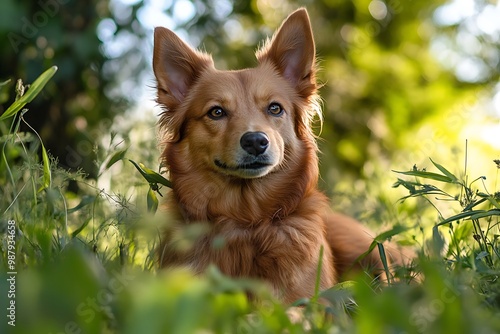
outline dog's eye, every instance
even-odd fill
[[[225,116],[226,114],[224,110],[220,107],[216,106],[216,107],[211,108],[207,114],[211,119],[219,119]]]
[[[276,103],[271,103],[268,107],[268,113],[272,115],[273,116],[280,116],[283,114],[284,110],[280,104]]]

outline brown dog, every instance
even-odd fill
[[[327,198],[317,189],[318,173],[317,145],[311,126],[312,119],[320,113],[317,94],[315,48],[309,18],[305,9],[299,9],[288,17],[270,41],[257,52],[258,67],[236,71],[222,71],[215,69],[211,56],[191,48],[167,28],[155,28],[155,36],[153,66],[158,88],[158,102],[164,109],[160,122],[164,148],[162,157],[169,171],[173,187],[169,205],[180,226],[194,222],[208,222],[209,230],[187,251],[178,249],[172,239],[172,232],[165,233],[159,251],[161,266],[186,265],[199,274],[212,262],[226,275],[259,278],[269,282],[277,296],[287,302],[313,294],[319,261],[320,247],[324,248],[320,286],[324,290],[334,285],[367,249],[373,240],[372,234],[353,219],[330,212]],[[364,259],[363,264],[383,268],[378,253],[374,252]],[[214,247],[214,240],[223,240],[222,247]]]

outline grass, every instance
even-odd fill
[[[462,177],[457,177],[441,164],[431,161],[433,171],[415,168],[400,173],[394,187],[403,187],[409,194],[401,200],[406,205],[410,201],[423,210],[411,221],[429,221],[418,229],[407,232],[419,249],[418,269],[423,277],[420,283],[394,280],[382,286],[363,275],[296,302],[301,308],[280,304],[271,296],[262,282],[245,279],[229,279],[212,267],[202,276],[194,276],[184,269],[155,271],[154,250],[158,237],[158,227],[169,219],[156,211],[160,194],[164,195],[169,184],[161,175],[146,167],[156,165],[154,157],[146,153],[155,149],[151,140],[141,141],[131,140],[129,131],[110,135],[105,145],[95,149],[98,157],[99,176],[97,180],[89,180],[80,172],[69,172],[58,167],[58,162],[45,150],[36,132],[21,133],[17,130],[25,112],[24,105],[10,113],[17,116],[10,127],[0,122],[0,213],[0,294],[0,307],[3,311],[0,329],[2,333],[338,333],[496,333],[500,331],[500,245],[499,241],[500,193],[487,190],[482,177],[469,180],[465,169]],[[372,246],[378,248],[382,240],[399,237],[409,228],[397,226],[376,238]],[[42,90],[38,81],[27,90]],[[247,291],[255,295],[258,301],[248,300]],[[75,183],[79,189],[78,194],[69,190]],[[15,304],[15,319],[10,309],[13,300]],[[18,89],[18,102],[22,95],[22,84]],[[409,209],[405,217],[416,216]],[[130,163],[128,159],[145,163]]]

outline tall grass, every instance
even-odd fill
[[[457,177],[444,166],[432,161],[433,172],[416,168],[402,173],[394,186],[407,188],[409,194],[401,201],[421,201],[436,209],[437,220],[424,216],[434,227],[421,244],[417,269],[421,272],[421,282],[408,283],[404,280],[395,280],[383,285],[375,284],[366,274],[339,284],[326,291],[318,291],[309,299],[302,299],[291,305],[282,305],[270,295],[264,283],[253,280],[227,278],[212,267],[204,275],[196,277],[185,269],[155,271],[154,249],[158,239],[158,227],[169,219],[157,210],[160,195],[168,191],[169,182],[154,170],[155,160],[142,145],[123,134],[110,134],[106,146],[96,144],[99,172],[98,180],[88,180],[82,172],[63,169],[44,147],[35,131],[21,133],[18,129],[27,110],[23,101],[32,100],[50,78],[50,72],[27,88],[18,84],[16,104],[0,117],[1,147],[0,172],[0,233],[0,309],[6,311],[12,298],[6,298],[11,287],[8,279],[15,275],[15,328],[1,312],[0,333],[330,333],[341,332],[374,333],[494,333],[500,332],[499,237],[500,196],[498,192],[484,188],[482,178]],[[395,237],[407,228],[396,227],[377,237],[372,247],[389,237]],[[14,240],[14,268],[10,267],[12,256],[12,240]],[[389,211],[396,203],[385,203]],[[249,301],[248,292],[257,297]]]

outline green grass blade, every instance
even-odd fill
[[[391,229],[380,234],[376,236],[367,251],[363,253],[356,259],[356,263],[360,261],[369,254],[376,248],[374,247],[378,247],[378,244],[382,243],[387,240],[388,240],[394,236],[412,228],[414,227],[407,227],[400,225],[396,225]]]
[[[317,302],[317,301],[319,297],[320,289],[320,285],[322,269],[323,259],[324,249],[323,245],[321,245],[319,254],[319,258],[316,278],[314,295],[312,299],[311,298],[312,302]]]
[[[463,212],[448,218],[438,223],[436,226],[440,226],[451,222],[456,221],[467,218],[470,218],[475,215],[480,214],[487,212],[488,211],[482,210],[475,210],[471,211]],[[489,210],[492,211],[496,211],[500,212],[500,210]]]
[[[474,201],[473,201],[465,207],[462,211],[466,212],[469,211],[473,208],[487,201],[487,198],[481,198],[480,200]],[[480,196],[479,193],[478,196]]]
[[[393,228],[380,234],[375,237],[375,242],[384,242],[388,240],[394,236],[406,231],[412,228],[413,227],[409,226],[395,225]]]
[[[437,225],[432,228],[432,237],[430,245],[430,254],[431,254],[435,257],[439,257],[445,247],[445,241],[442,235],[439,230]]]
[[[128,149],[129,148],[121,150],[120,150],[114,153],[112,157],[110,159],[105,166],[105,170],[109,169],[109,168],[117,162],[123,159]]]
[[[489,253],[485,251],[481,251],[475,258],[477,260],[483,259],[484,258],[490,256],[490,254]]]
[[[492,205],[498,209],[500,209],[500,204],[494,197],[490,195],[490,196],[487,197],[487,199]]]
[[[8,85],[10,83],[11,79],[7,79],[6,81],[2,82],[0,82],[0,88],[2,88],[4,86]]]
[[[358,257],[358,258],[353,262],[358,263],[363,259],[369,254],[370,254],[377,245],[378,243],[375,239],[370,245],[370,246],[367,251],[363,253],[359,256]]]
[[[483,212],[478,213],[471,216],[470,219],[475,220],[473,219],[478,219],[486,217],[495,216],[500,216],[500,210],[494,209],[492,210],[490,210]]]
[[[73,208],[68,209],[67,212],[69,214],[75,212],[88,205],[94,202],[96,198],[96,196],[90,195],[87,195],[83,196],[79,204],[77,205]]]
[[[57,66],[52,66],[38,77],[30,86],[26,93],[12,104],[0,117],[0,121],[1,121],[15,115],[18,112],[28,103],[32,101],[41,91],[57,70]]]
[[[86,219],[83,224],[74,231],[71,234],[71,238],[74,238],[80,234],[83,229],[88,225],[91,220],[92,219]]]
[[[378,242],[377,245],[379,253],[379,255],[383,265],[385,273],[386,273],[388,285],[389,284],[391,283],[391,274],[389,268],[386,254],[385,249],[382,243]]]
[[[458,179],[455,175],[448,171],[445,167],[440,164],[437,163],[430,158],[431,161],[436,168],[440,170],[440,171],[454,182],[456,182]]]
[[[147,206],[148,212],[155,213],[156,213],[158,206],[158,199],[153,189],[150,187],[148,192],[147,195]]]
[[[38,193],[45,189],[49,188],[51,185],[51,173],[50,160],[49,160],[47,152],[43,144],[44,143],[41,144],[42,148],[43,169],[43,179],[42,186],[38,189]]]
[[[451,178],[445,175],[440,174],[431,172],[421,171],[405,171],[407,172],[397,171],[393,170],[393,172],[405,175],[414,176],[423,178],[427,179],[431,179],[437,181],[448,183],[454,183],[455,181]]]

